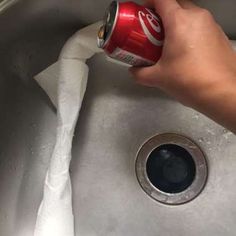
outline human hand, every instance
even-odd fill
[[[138,83],[148,86],[160,88],[170,95],[174,97],[185,105],[193,107],[202,111],[201,107],[203,103],[215,102],[215,97],[225,94],[234,85],[236,89],[236,55],[232,48],[228,39],[220,27],[215,21],[213,17],[208,11],[197,6],[189,0],[149,0],[147,3],[150,7],[154,7],[157,13],[161,16],[165,31],[165,39],[162,56],[158,63],[153,66],[142,68],[131,68],[131,71],[134,75]]]

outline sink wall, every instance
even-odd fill
[[[193,110],[184,107],[156,90],[135,85],[126,69],[106,62],[103,56],[98,56],[89,62],[91,69],[88,88],[75,135],[71,169],[74,198],[74,207],[76,219],[76,230],[83,236],[126,235],[130,236],[157,235],[176,236],[201,235],[206,236],[217,235],[233,236],[236,230],[235,225],[236,212],[235,207],[236,192],[232,190],[235,182],[236,154],[236,138],[226,130]],[[63,44],[68,37],[81,27],[102,18],[104,11],[110,0],[22,0],[0,15],[0,167],[0,236],[32,236],[37,211],[42,195],[44,177],[55,140],[55,131],[56,113],[43,92],[31,78],[56,60]],[[202,194],[195,201],[177,208],[172,208],[156,203],[144,193],[137,182],[134,170],[135,155],[141,144],[152,135],[162,132],[177,132],[192,137],[201,147],[207,156],[210,170],[208,183]],[[236,5],[234,0],[221,1],[211,0],[198,2],[211,10],[225,30],[232,38],[236,38]]]

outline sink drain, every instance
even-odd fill
[[[175,134],[161,134],[149,139],[141,148],[138,153],[136,163],[136,172],[139,183],[145,192],[154,199],[162,203],[174,205],[186,203],[196,197],[200,193],[204,186],[207,178],[207,164],[203,153],[195,143],[189,139],[183,136]]]

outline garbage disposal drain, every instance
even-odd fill
[[[204,155],[198,146],[191,140],[181,135],[175,134],[161,134],[149,139],[141,148],[138,153],[136,163],[136,172],[139,183],[145,192],[154,199],[162,203],[174,205],[186,203],[196,197],[200,193],[204,186],[207,179],[207,164]]]

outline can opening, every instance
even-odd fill
[[[118,8],[118,2],[114,1],[113,1],[107,9],[104,16],[103,20],[103,24],[100,28],[99,30],[97,40],[98,38],[98,46],[99,48],[103,48],[108,40],[110,38],[113,31],[116,19],[117,12]]]

